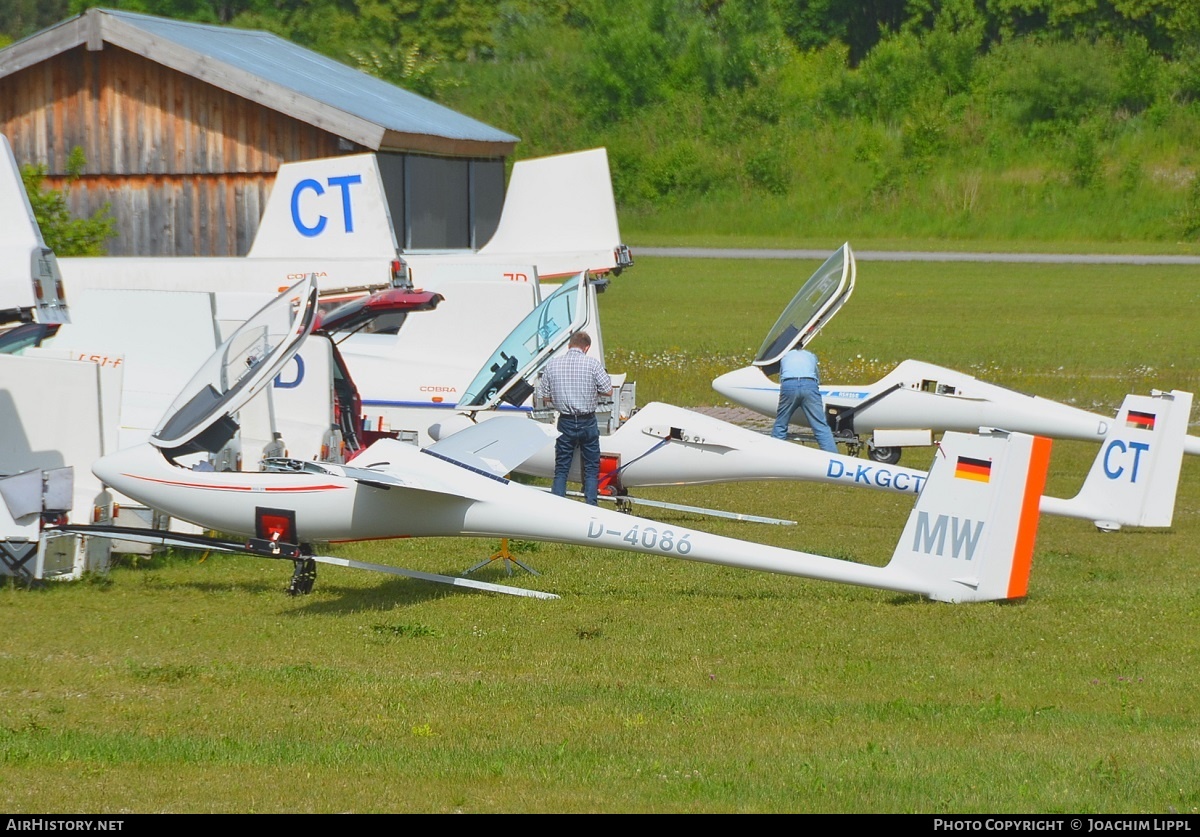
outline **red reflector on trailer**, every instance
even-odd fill
[[[256,534],[258,538],[271,541],[289,543],[294,544],[298,542],[295,520],[295,512],[291,510],[270,509],[259,507],[256,511]]]

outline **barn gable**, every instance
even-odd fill
[[[120,233],[108,248],[115,255],[242,255],[249,249],[275,170],[284,162],[370,150],[379,153],[398,235],[407,248],[478,247],[492,234],[503,202],[503,167],[518,138],[424,98],[302,48],[269,33],[187,23],[126,12],[93,9],[0,50],[0,130],[10,138],[19,162],[46,164],[52,188],[63,185],[72,148],[81,147],[87,160],[86,174],[69,188],[73,212],[85,216],[109,202]]]

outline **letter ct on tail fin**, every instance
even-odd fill
[[[1070,500],[1046,497],[1042,501],[1042,512],[1090,520],[1101,530],[1114,531],[1124,526],[1143,527],[1170,527],[1172,521],[1193,396],[1187,391],[1155,392],[1148,395],[1128,395],[1107,433],[1081,490]]]
[[[977,435],[954,432],[945,433],[927,481],[910,516],[887,570],[916,578],[930,599],[950,602],[990,601],[1020,598],[1026,595],[1039,518],[1039,503],[1046,477],[1051,445],[1050,439],[1025,434],[990,431]]]

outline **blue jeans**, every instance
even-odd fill
[[[555,474],[551,492],[559,496],[565,496],[568,475],[576,448],[581,451],[582,483],[585,500],[588,504],[597,505],[600,454],[599,431],[595,415],[574,416],[560,415],[557,426],[560,433],[555,446]]]
[[[812,429],[821,450],[831,453],[838,453],[837,447],[825,417],[824,407],[817,381],[811,378],[781,380],[779,403],[776,420],[771,436],[778,439],[786,439],[789,424],[793,415],[798,409],[802,409],[807,422]]]

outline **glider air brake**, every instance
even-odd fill
[[[305,339],[315,319],[317,296],[312,280],[301,281],[234,332],[180,394],[147,443],[99,459],[93,470],[105,483],[156,508],[209,529],[245,536],[247,552],[292,559],[298,568],[292,582],[298,593],[310,588],[315,571],[312,543],[403,537],[514,537],[615,549],[897,591],[949,602],[1013,599],[1026,595],[1050,441],[1022,434],[948,434],[888,565],[879,567],[753,543],[639,519],[554,496],[507,480],[503,475],[552,439],[541,424],[517,417],[501,417],[473,426],[425,450],[391,439],[377,441],[347,465],[273,459],[265,472],[213,472],[202,465],[237,429],[236,412],[269,382]]]
[[[601,437],[601,490],[621,502],[630,487],[766,480],[802,480],[918,495],[928,475],[922,471],[818,450],[777,439],[692,411],[655,401],[637,411]],[[1192,396],[1184,392],[1146,396],[1129,395],[1116,419],[1106,421],[1102,446],[1080,492],[1074,499],[1042,498],[1041,509],[1047,513],[1087,520],[1108,531],[1125,526],[1170,526]],[[525,404],[538,371],[575,331],[586,328],[595,319],[594,296],[585,293],[585,273],[565,282],[522,321],[498,347],[467,388],[457,408],[466,413],[443,420],[429,430],[434,438],[445,439],[471,424],[469,416],[495,410],[500,403]],[[810,339],[846,299],[853,286],[854,261],[847,245],[833,255],[806,284],[770,336],[762,356],[777,359],[799,338]],[[542,448],[516,467],[519,472],[540,477],[554,476],[554,450]],[[532,416],[549,424],[555,415],[534,401]],[[580,468],[577,454],[570,477],[579,482]],[[966,433],[990,425],[981,424],[953,428]],[[603,416],[610,415],[614,405],[604,405]]]

